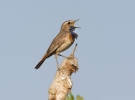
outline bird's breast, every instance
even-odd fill
[[[70,47],[74,42],[75,38],[72,37],[72,34],[67,34],[67,35],[64,40],[66,41],[57,49],[57,52],[61,52],[64,51]]]

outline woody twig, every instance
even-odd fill
[[[60,69],[56,71],[56,74],[54,79],[50,87],[48,92],[49,94],[49,100],[65,100],[66,97],[70,92],[72,88],[73,83],[72,82],[71,77],[72,73],[77,71],[78,69],[78,63],[77,58],[74,57],[75,49],[76,51],[77,44],[76,44],[72,53],[68,58],[65,58],[59,68]]]

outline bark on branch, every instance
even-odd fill
[[[74,57],[74,53],[77,45],[77,43],[72,53],[69,57],[69,58],[64,59],[64,60],[61,65],[60,64],[59,70],[56,71],[56,74],[54,79],[50,87],[48,92],[49,94],[49,100],[65,100],[66,97],[69,92],[70,94],[71,89],[73,84],[72,83],[71,77],[72,73],[77,71],[78,69],[78,63],[77,58]]]

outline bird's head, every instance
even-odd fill
[[[61,30],[68,31],[73,31],[77,28],[81,28],[79,27],[74,26],[74,23],[78,21],[79,19],[76,20],[69,20],[64,22],[61,26]]]

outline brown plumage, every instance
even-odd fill
[[[61,26],[60,32],[59,33],[53,40],[47,51],[40,61],[36,66],[35,69],[38,69],[43,63],[46,59],[47,58],[55,54],[56,62],[57,62],[57,66],[58,66],[58,62],[57,57],[60,52],[64,51],[70,47],[74,42],[78,35],[74,32],[75,28],[80,28],[79,27],[75,27],[74,24],[76,21],[79,21],[77,20],[67,20],[69,21],[65,21]]]

